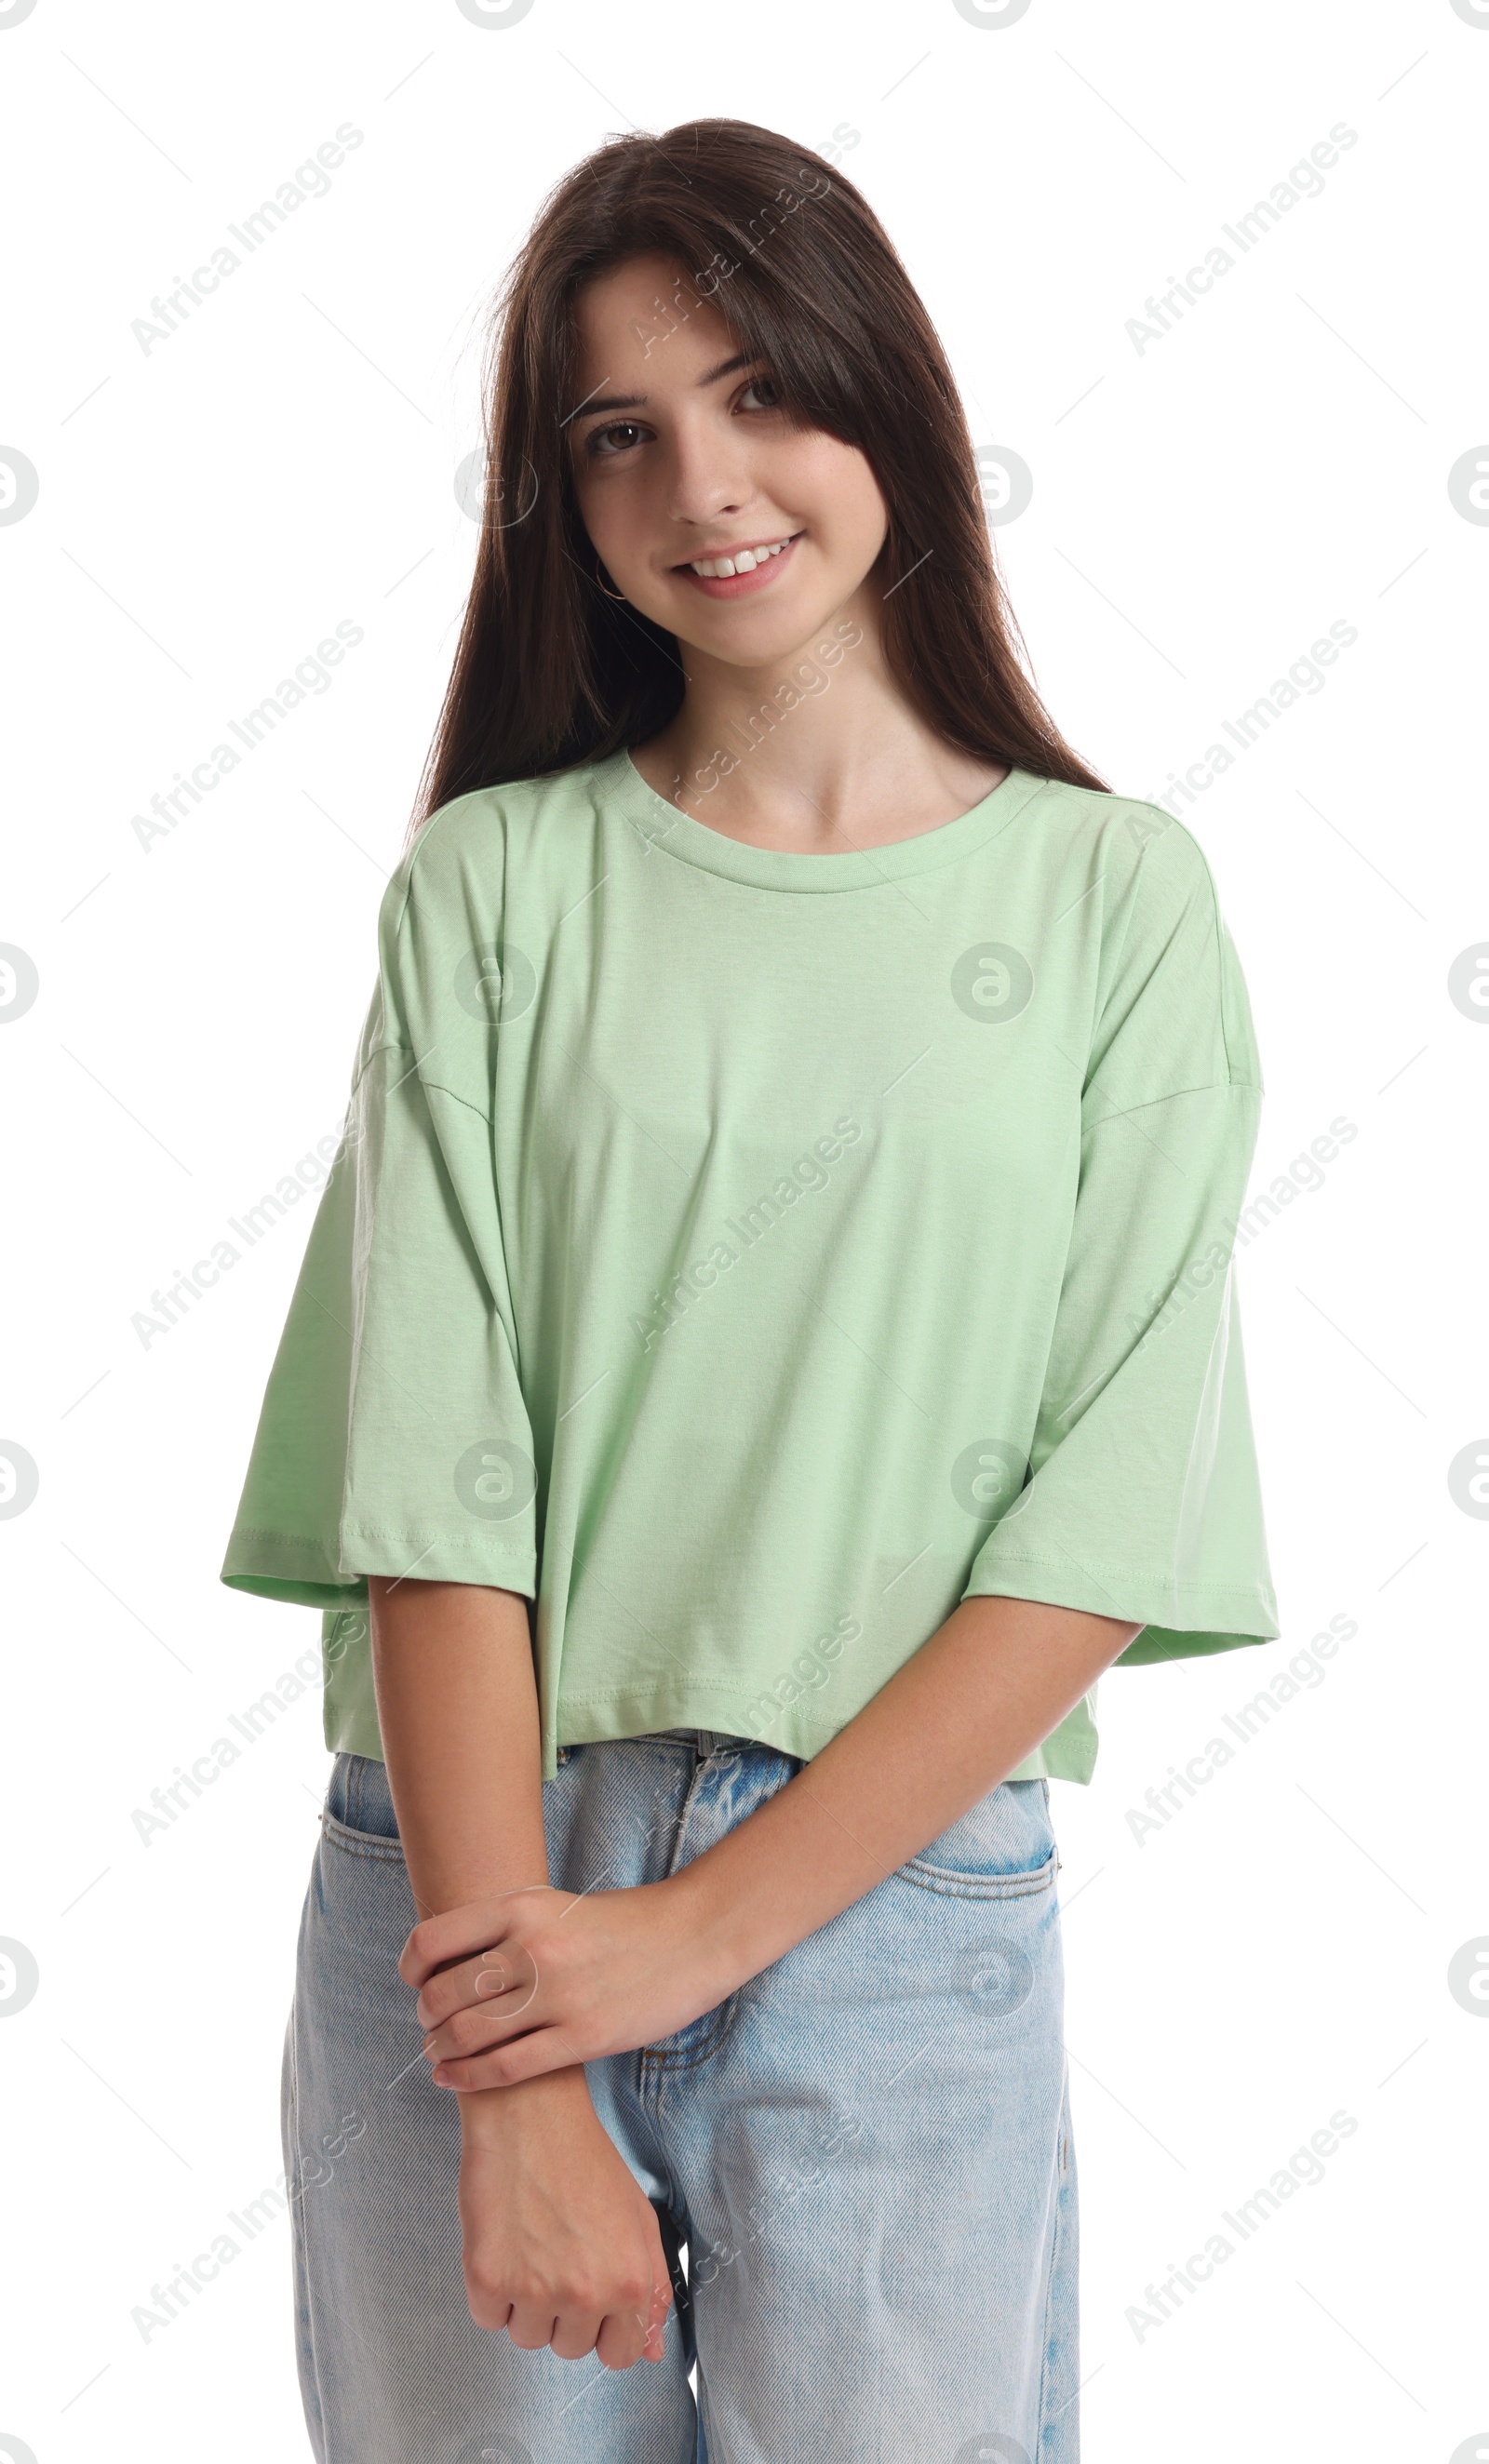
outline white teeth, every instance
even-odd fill
[[[737,573],[748,573],[768,559],[779,555],[790,540],[783,539],[753,550],[741,550],[736,558],[720,558],[712,561],[702,560],[692,562],[690,569],[702,578],[728,578]]]

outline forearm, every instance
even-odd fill
[[[515,1593],[475,1585],[370,1577],[369,1582],[374,1685],[385,1757],[412,1893],[421,1918],[481,1897],[549,1881],[543,1820],[539,1712],[526,1600]]]
[[[504,1904],[488,1897],[427,1921],[411,1935],[401,1968],[419,1986],[435,2081],[460,2091],[464,2110],[479,2096],[510,2096],[568,2065],[665,2041],[888,1878],[1005,1778],[1059,1722],[1140,1629],[1137,1624],[1012,1598],[967,1600],[815,1758],[713,1846],[658,1881],[573,1894],[519,1893]]]
[[[797,1775],[751,1815],[672,1879],[687,1904],[696,1937],[727,1990],[757,1973],[917,1854],[1013,1770],[1057,1724],[1141,1628],[1134,1624],[1018,1599],[987,1596],[963,1602],[914,1657]]]
[[[487,1587],[369,1577],[373,1669],[380,1731],[412,1894],[420,1918],[549,1880],[543,1818],[539,1709],[526,1601],[521,1595]],[[508,2146],[511,2132],[565,2130],[590,2108],[583,2066],[577,2064],[516,2085],[482,2089],[460,2099],[462,2129],[484,2143]]]

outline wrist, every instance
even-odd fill
[[[710,1999],[704,2007],[714,2008],[777,1956],[777,1950],[757,1942],[753,1909],[729,1888],[712,1849],[672,1874],[659,1886],[672,1902],[675,1922],[684,1943],[689,1963],[708,1987]]]
[[[546,2123],[576,2122],[594,2113],[583,2064],[577,2064],[509,2084],[463,2091],[456,2097],[463,2139],[471,2144],[505,2140],[515,2128],[528,2128],[537,2119]]]

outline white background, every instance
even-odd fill
[[[1449,967],[1489,926],[1479,766],[1488,531],[1449,501],[1449,470],[1487,437],[1482,270],[1489,11],[1441,0],[1264,0],[1244,10],[1035,0],[1017,23],[972,23],[947,0],[825,6],[538,0],[520,24],[474,25],[451,0],[270,0],[250,10],[14,0],[0,9],[8,345],[0,436],[39,473],[35,508],[0,531],[11,858],[1,934],[40,970],[35,1004],[4,1027],[11,1331],[0,1429],[40,1466],[37,1499],[0,1529],[10,1600],[0,1930],[35,1955],[40,1990],[0,2028],[7,2117],[4,2457],[300,2456],[283,2219],[267,2227],[186,2313],[144,2340],[130,2312],[278,2175],[278,2070],[299,1914],[326,1772],[316,1689],[148,1846],[131,1815],[317,1639],[311,1613],[231,1595],[216,1580],[260,1395],[309,1223],[309,1201],[147,1349],[130,1319],[341,1120],[385,875],[396,861],[451,655],[476,539],[452,480],[477,438],[480,338],[491,293],[547,186],[610,131],[726,112],[831,147],[883,217],[950,348],[976,438],[1024,456],[1034,497],[998,544],[1041,691],[1068,737],[1121,793],[1152,798],[1341,618],[1359,640],[1190,810],[1248,976],[1268,1089],[1254,1195],[1344,1114],[1358,1135],[1241,1255],[1241,1308],[1284,1639],[1262,1650],[1105,1678],[1095,1784],[1056,1787],[1082,2216],[1084,2446],[1090,2459],[1448,2459],[1484,2454],[1482,2017],[1449,1991],[1449,1960],[1489,1930],[1483,1836],[1485,1524],[1449,1495],[1449,1463],[1489,1431],[1481,1263],[1484,1028],[1449,999]],[[130,824],[344,619],[366,638],[260,750],[147,852]],[[167,340],[144,351],[130,326],[345,121],[364,134],[334,178]],[[1359,1629],[1313,1684],[1141,1846],[1127,1815],[1335,1615]],[[1359,141],[1161,341],[1137,351],[1124,326],[1343,120]],[[1354,2135],[1167,2322],[1138,2332],[1127,2311],[1340,2109]]]

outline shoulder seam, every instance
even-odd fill
[[[461,795],[451,799],[427,819],[406,851],[401,863],[406,869],[403,898],[394,928],[394,939],[401,935],[413,896],[414,878],[423,850],[436,827],[458,808],[478,798],[498,795],[501,789],[492,786],[484,786],[466,791]],[[515,786],[536,782],[511,781],[503,784]]]
[[[409,1059],[412,1067],[398,1084],[406,1083],[407,1076],[415,1075],[425,1092],[441,1092],[484,1122],[489,1127],[495,1126],[490,1113],[442,1083],[425,1078],[419,1068],[417,1056],[411,1045],[397,1039],[378,1044],[369,1054],[353,1082],[350,1093],[353,1097],[371,1064],[382,1052],[392,1052]]]
[[[492,1116],[484,1110],[441,1083],[424,1079],[421,1075],[420,1082],[427,1093],[439,1091],[458,1105],[473,1113],[490,1128],[495,1126]]]
[[[1142,809],[1164,814],[1166,823],[1180,829],[1197,855],[1210,900],[1212,946],[1217,990],[1222,996],[1217,1001],[1216,1017],[1222,1046],[1227,1060],[1228,1083],[1241,1086],[1258,1083],[1235,1078],[1233,1060],[1227,1032],[1223,993],[1225,979],[1224,925],[1214,875],[1207,851],[1195,833],[1177,816],[1167,812],[1164,807],[1145,803]],[[1138,869],[1140,873],[1147,852],[1145,847],[1140,855]]]
[[[379,1042],[367,1054],[360,1068],[356,1070],[348,1094],[348,1101],[354,1096],[372,1062],[384,1051],[402,1051],[408,1048],[395,1038]]]
[[[1231,1077],[1225,1080],[1201,1082],[1191,1087],[1171,1089],[1139,1104],[1101,1113],[1085,1126],[1093,1128],[1118,1118],[1122,1118],[1191,1093],[1212,1091],[1227,1092],[1242,1092],[1264,1095],[1265,1089],[1259,1081]]]

